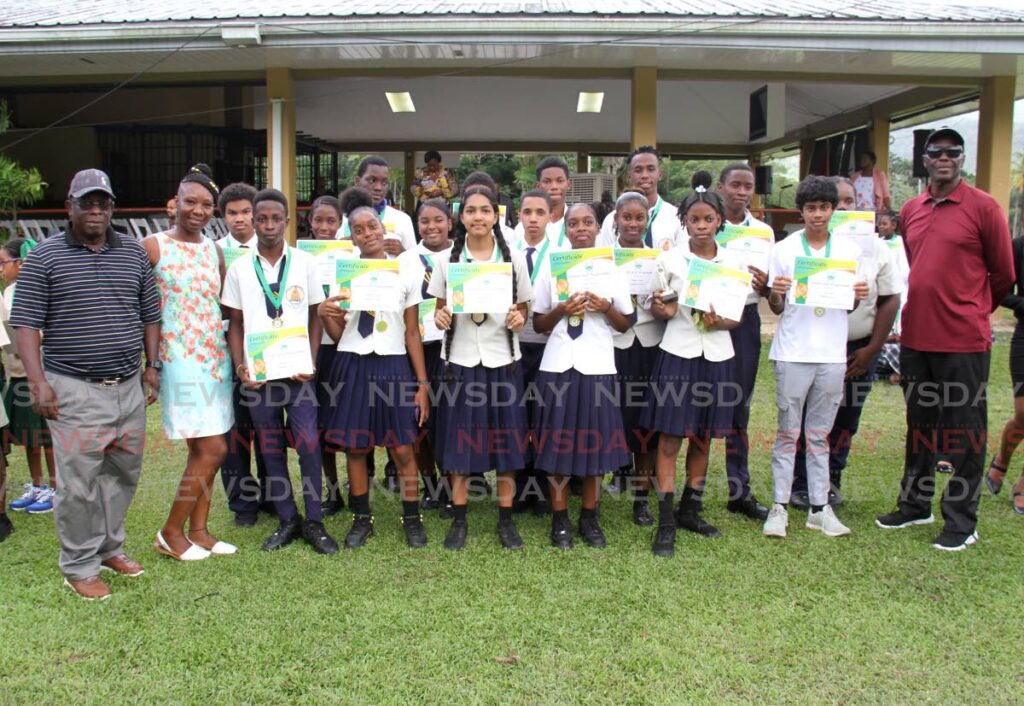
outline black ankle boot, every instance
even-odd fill
[[[712,525],[704,521],[700,514],[703,508],[702,491],[686,487],[675,516],[677,527],[711,538],[718,538],[722,536],[719,530]]]
[[[346,536],[344,542],[345,549],[355,549],[364,546],[369,537],[373,536],[373,516],[366,514],[353,515],[353,524]]]
[[[674,555],[674,546],[676,531],[675,519],[672,510],[674,502],[674,493],[661,493],[659,497],[659,511],[658,526],[652,547],[652,551],[655,556],[670,558]]]
[[[650,510],[649,502],[647,496],[641,496],[635,498],[633,502],[633,521],[636,526],[652,526],[654,523],[654,518]]]
[[[407,543],[410,548],[422,548],[427,546],[428,541],[421,515],[417,514],[409,516],[403,516],[401,520]]]

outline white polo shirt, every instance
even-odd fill
[[[255,271],[254,264],[260,266],[269,284],[276,283],[284,257],[271,265],[255,248],[251,248],[252,255],[240,256],[228,270],[220,302],[225,306],[243,311],[244,334],[267,332],[273,330],[272,318],[268,315],[264,291]],[[309,317],[309,307],[317,305],[325,299],[315,260],[312,256],[286,244],[284,253],[291,262],[288,269],[287,280],[281,284],[284,294],[282,305],[283,328],[308,327]]]
[[[563,214],[563,218],[556,221],[549,222],[546,227],[546,235],[551,244],[552,252],[562,251],[572,249],[565,227],[565,220]],[[514,231],[514,242],[516,245],[525,240],[524,227],[521,220],[517,225]],[[569,206],[567,203],[566,208],[566,212],[568,212]]]
[[[681,358],[690,359],[702,356],[708,361],[717,362],[732,358],[734,354],[730,332],[723,330],[701,331],[693,321],[693,309],[682,304],[682,295],[686,290],[688,283],[687,275],[691,259],[696,257],[688,249],[678,248],[662,253],[657,261],[664,268],[669,287],[681,294],[676,315],[669,319],[660,346],[662,350]],[[739,263],[720,246],[711,261],[736,268]],[[656,271],[652,276],[652,288],[656,291],[661,289],[660,279]],[[654,298],[648,298],[645,304],[649,307]]]
[[[868,285],[868,298],[864,300],[852,311],[848,315],[848,340],[853,341],[871,336],[877,312],[877,299],[879,295],[898,295],[904,290],[899,271],[895,265],[887,243],[876,237],[874,253],[860,260],[858,278],[866,281]]]
[[[513,332],[513,351],[510,352],[506,322],[508,310],[488,315],[482,324],[476,325],[469,314],[455,314],[456,326],[446,360],[464,367],[474,367],[481,364],[488,368],[494,368],[509,364],[521,357],[518,336]],[[516,275],[517,290],[514,294],[516,304],[531,302],[533,292],[524,256],[514,248],[510,248],[511,261]],[[438,255],[428,293],[437,298],[447,298],[446,284],[447,266],[450,260],[451,251]],[[491,256],[482,262],[502,262],[496,242]],[[460,262],[474,262],[467,248],[463,250]]]
[[[527,248],[535,247],[534,258],[534,271],[531,277],[534,293],[534,304],[537,299],[537,288],[541,281],[550,279],[550,254],[559,250],[556,245],[545,237],[537,246],[530,246],[524,237],[515,242],[514,249],[523,254],[524,262],[527,262]],[[550,335],[537,333],[533,325],[532,307],[523,330],[518,333],[520,342],[546,344]]]
[[[404,250],[412,250],[416,244],[415,234],[411,218],[406,213],[387,205],[381,217],[381,221],[385,231],[385,238],[396,238],[400,240]],[[335,239],[351,239],[351,234],[346,217],[343,217],[341,226],[337,232]]]
[[[657,211],[651,223],[652,247],[663,251],[676,247],[685,240],[685,232],[678,218],[677,208],[659,196],[658,202],[648,210],[649,217]],[[614,220],[615,216],[615,210],[605,218],[595,244],[596,247],[609,247],[616,241]]]
[[[838,309],[819,309],[808,306],[800,306],[789,303],[787,299],[768,357],[774,361],[809,363],[846,363],[846,346],[848,331],[848,312]],[[781,275],[792,279],[796,257],[805,255],[801,240],[802,230],[793,233],[775,245],[772,253],[768,284]],[[852,241],[844,237],[830,236],[832,242],[830,258],[845,260],[857,260],[861,249]],[[813,257],[825,257],[826,247],[819,250],[809,248]]]
[[[216,241],[216,244],[222,248],[255,248],[258,243],[258,239],[254,232],[249,240],[244,243],[239,242],[229,231],[227,236]]]
[[[582,332],[575,340],[568,335],[568,316],[561,318],[550,334],[539,369],[545,372],[560,373],[572,368],[585,375],[611,375],[616,373],[613,339],[614,328],[609,323],[606,315],[598,312],[587,312],[583,317]],[[611,286],[612,294],[612,305],[626,317],[633,313],[633,306],[625,277],[616,272]],[[550,278],[537,281],[533,310],[535,314],[543,314],[554,310]]]
[[[406,355],[405,329],[405,310],[411,307],[417,307],[422,299],[421,286],[423,270],[422,266],[417,270],[409,264],[409,258],[404,258],[411,250],[398,258],[399,266],[401,310],[392,312],[379,311],[374,315],[372,332],[364,337],[359,331],[359,320],[369,314],[359,311],[350,311],[341,337],[336,348],[340,352],[348,352],[364,355],[375,353],[379,355]]]
[[[649,348],[656,346],[662,341],[666,326],[666,322],[654,318],[649,309],[634,301],[634,309],[636,313],[636,321],[633,326],[624,333],[614,332],[614,346],[618,349],[626,349],[632,346],[635,339],[639,339],[642,347]],[[617,248],[621,247],[616,241],[613,246]]]

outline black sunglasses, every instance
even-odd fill
[[[948,147],[930,147],[925,150],[925,154],[931,159],[937,159],[945,155],[952,159],[956,159],[960,157],[964,154],[964,148],[959,146],[950,146]]]

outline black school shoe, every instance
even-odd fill
[[[247,528],[255,526],[257,522],[257,513],[247,513],[241,512],[235,514],[234,523],[237,527],[243,528]]]
[[[507,520],[505,521],[499,521],[497,531],[500,542],[505,549],[514,550],[522,550],[524,545],[513,520]]]
[[[568,550],[573,548],[573,541],[571,525],[567,515],[559,514],[554,514],[552,521],[552,525],[550,534],[550,538],[552,546],[559,549]]]
[[[645,497],[634,499],[633,504],[633,523],[638,526],[654,526],[655,520],[650,509],[649,500]]]
[[[437,498],[431,494],[429,487],[425,485],[423,489],[420,504],[421,509],[424,511],[434,510],[439,508],[440,504]]]
[[[407,544],[409,547],[414,549],[426,547],[428,543],[428,539],[422,521],[422,515],[413,515],[411,516],[403,516],[401,520]]]
[[[669,558],[674,557],[674,545],[676,534],[676,528],[674,524],[663,524],[658,526],[652,546],[652,551],[655,556]]]
[[[6,514],[0,514],[0,542],[2,542],[8,538],[14,530],[13,525]]]
[[[303,538],[318,554],[331,555],[338,553],[339,547],[337,543],[326,531],[322,522],[306,520],[303,526]]]
[[[579,533],[584,542],[590,547],[599,549],[607,547],[607,541],[596,516],[591,518],[581,517],[579,521]]]
[[[353,524],[346,536],[344,542],[345,549],[355,549],[364,546],[368,538],[374,534],[373,525],[374,520],[372,515],[353,515]]]
[[[743,515],[753,520],[764,521],[768,518],[769,509],[761,503],[751,494],[746,497],[729,501],[726,506],[727,511],[737,514]]]
[[[720,531],[702,518],[701,514],[703,507],[702,492],[686,487],[675,515],[677,528],[683,529],[711,538],[718,538],[722,536]]]
[[[444,541],[444,548],[455,551],[464,549],[468,533],[468,523],[465,521],[454,521],[450,527]]]
[[[280,521],[278,528],[262,543],[262,549],[266,551],[273,551],[284,547],[303,536],[303,521],[301,517],[297,515],[289,520]]]
[[[321,511],[323,516],[328,517],[333,516],[344,510],[345,504],[342,498],[339,496],[321,502]]]

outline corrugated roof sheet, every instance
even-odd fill
[[[508,16],[567,16],[576,15],[649,17],[821,19],[884,21],[992,22],[1024,22],[1024,10],[995,7],[981,7],[912,0],[869,0],[830,7],[826,3],[803,0],[772,2],[760,0],[705,0],[698,5],[689,0],[618,0],[613,3],[584,0],[483,1],[445,0],[383,0],[307,0],[298,4],[293,1],[211,0],[161,0],[130,3],[120,0],[95,0],[88,2],[61,0],[0,0],[0,26],[22,27],[121,24],[166,21],[295,18],[348,18],[475,15]]]

